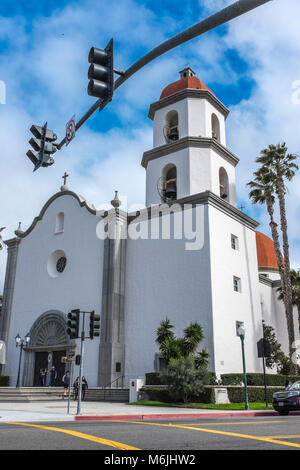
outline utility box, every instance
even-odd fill
[[[143,387],[144,383],[144,380],[142,379],[131,379],[129,383],[129,400],[130,402],[134,402],[138,401],[138,394],[139,390]]]

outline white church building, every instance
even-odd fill
[[[169,318],[178,337],[191,322],[198,322],[203,328],[205,338],[201,344],[210,354],[210,369],[218,374],[242,372],[241,344],[236,328],[243,323],[245,330],[245,351],[247,372],[262,372],[262,360],[257,357],[257,343],[262,337],[262,320],[275,328],[277,338],[286,353],[288,342],[283,302],[277,301],[279,277],[273,243],[270,238],[257,231],[258,223],[236,207],[235,168],[240,160],[226,148],[225,120],[230,112],[198,78],[189,67],[180,72],[180,79],[164,88],[159,100],[150,106],[149,117],[153,122],[153,148],[143,154],[141,164],[145,169],[146,183],[145,209],[134,213],[124,211],[116,193],[110,211],[99,211],[65,184],[46,203],[26,231],[16,230],[16,237],[6,241],[8,253],[2,312],[0,319],[0,339],[6,343],[7,360],[0,373],[10,376],[10,385],[16,384],[20,352],[14,342],[18,333],[23,337],[30,332],[30,343],[24,348],[22,376],[22,386],[39,385],[39,369],[55,366],[60,378],[69,366],[61,362],[61,357],[73,351],[80,353],[80,339],[70,339],[67,333],[67,314],[73,309],[99,314],[101,318],[100,337],[85,340],[83,373],[92,387],[108,385],[120,377],[125,377],[124,384],[133,378],[143,378],[145,373],[159,370],[162,364],[156,339],[156,330],[163,319]],[[89,318],[86,314],[85,325],[87,337]],[[296,314],[294,331],[299,331]]]

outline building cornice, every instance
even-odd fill
[[[71,191],[67,190],[63,191],[61,191],[53,195],[45,204],[37,217],[35,217],[32,223],[29,228],[20,235],[19,238],[24,238],[31,233],[31,232],[39,221],[41,221],[45,213],[48,208],[52,203],[53,202],[60,197],[64,196],[69,195],[75,198],[78,202],[81,207],[85,207],[88,211],[94,215],[98,214],[97,213],[97,212],[93,205],[89,204],[84,198],[77,194]]]
[[[187,206],[208,205],[214,207],[242,224],[255,231],[259,223],[229,203],[210,191],[207,191],[189,196],[179,199],[170,204],[165,203],[161,205],[164,211],[159,211],[160,205],[155,205],[139,211],[135,213],[128,213],[128,222],[133,223],[138,216],[138,222],[144,219],[146,220],[156,216],[161,216],[164,212],[168,214],[167,205],[171,208],[174,206],[177,212],[180,205],[183,210]]]
[[[148,117],[153,121],[155,112],[160,109],[175,103],[183,99],[190,98],[206,99],[220,111],[226,118],[230,112],[228,108],[224,106],[224,105],[212,92],[208,90],[192,89],[184,89],[158,101],[151,104],[149,110]]]
[[[189,137],[184,137],[172,143],[165,144],[145,152],[144,152],[141,164],[144,168],[147,168],[148,162],[153,160],[189,147],[196,148],[209,148],[214,150],[220,155],[224,158],[235,167],[238,164],[239,160],[236,156],[214,138],[196,137],[191,137],[187,136]]]
[[[277,288],[281,286],[281,281],[279,280],[273,280],[264,276],[261,274],[259,274],[259,282],[268,286],[272,288]]]

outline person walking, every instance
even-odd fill
[[[50,371],[50,386],[56,386],[57,373],[57,369],[56,371],[55,366],[52,366],[52,367]]]
[[[86,392],[86,391],[88,388],[88,384],[86,379],[83,375],[82,378],[82,400],[84,400]]]
[[[39,372],[40,380],[40,384],[41,386],[45,386],[46,376],[46,369],[42,368],[41,368]]]
[[[77,400],[78,396],[79,388],[79,375],[75,380],[73,385],[74,389],[74,400]]]
[[[62,379],[63,384],[64,388],[64,397],[66,397],[67,396],[68,390],[70,383],[70,373],[71,372],[67,371],[66,372]]]

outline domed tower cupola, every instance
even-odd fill
[[[225,120],[230,112],[206,85],[198,78],[189,66],[179,72],[180,79],[166,86],[163,90],[158,101],[150,105],[149,116],[153,121],[153,149],[144,153],[142,161],[142,165],[146,168],[146,205],[158,204],[164,201],[164,191],[169,192],[168,183],[169,168],[173,167],[172,174],[176,174],[176,178],[172,177],[172,188],[173,200],[200,193],[208,190],[213,192],[221,198],[234,205],[236,204],[235,185],[235,167],[239,160],[226,148]]]

